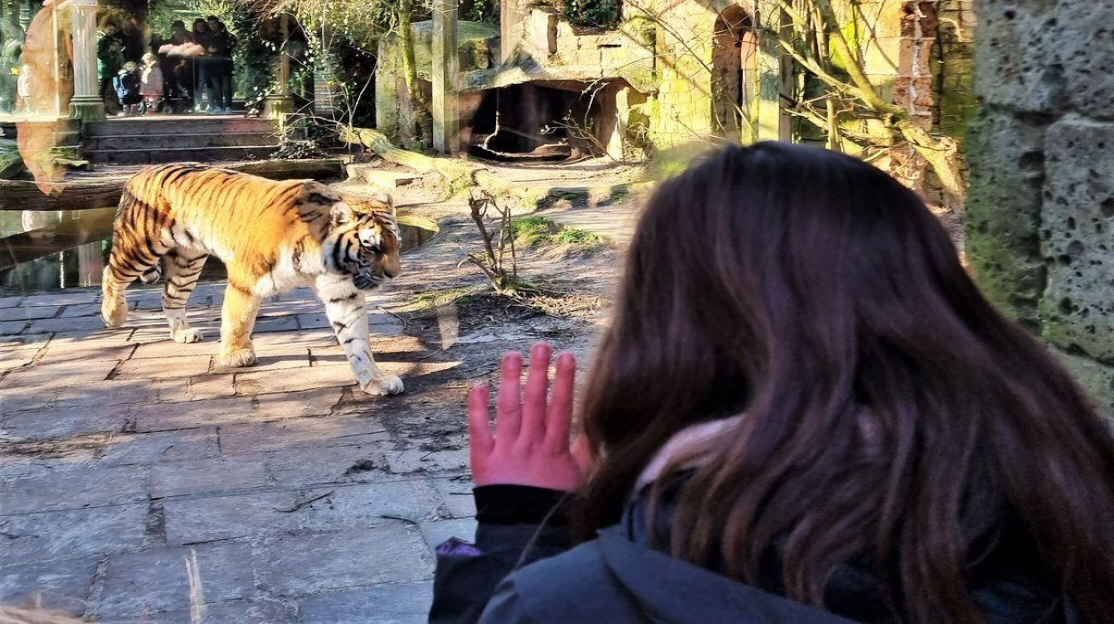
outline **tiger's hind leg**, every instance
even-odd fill
[[[231,281],[226,289],[222,311],[220,361],[221,366],[238,367],[250,366],[256,363],[256,357],[250,337],[254,326],[261,302],[261,298],[250,291],[234,285]]]
[[[129,310],[125,297],[125,289],[138,278],[149,279],[152,273],[157,280],[160,257],[166,252],[166,247],[162,245],[157,234],[149,236],[137,230],[118,216],[109,261],[102,274],[102,318],[108,327],[120,327],[125,321]]]
[[[164,257],[166,279],[162,301],[163,310],[170,327],[170,334],[173,340],[180,343],[191,343],[203,340],[203,333],[198,329],[192,328],[188,322],[186,312],[188,300],[195,287],[208,256],[208,254],[183,248],[173,248]]]

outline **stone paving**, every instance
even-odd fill
[[[168,341],[157,290],[129,290],[133,311],[127,327],[110,331],[101,325],[95,291],[0,299],[0,457],[0,602],[13,605],[33,601],[105,622],[422,622],[431,596],[434,545],[450,536],[472,537],[473,515],[462,426],[429,437],[402,433],[407,419],[418,420],[432,399],[419,397],[460,362],[416,358],[430,350],[404,333],[401,320],[376,308],[390,298],[371,299],[373,348],[384,369],[404,377],[409,394],[380,400],[361,394],[317,302],[309,292],[297,291],[265,305],[254,336],[260,364],[248,369],[221,369],[214,358],[222,287],[200,285],[191,302],[191,322],[207,331],[208,341],[184,346]],[[460,409],[457,395],[443,407]]]

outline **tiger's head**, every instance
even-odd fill
[[[355,286],[362,291],[372,291],[400,273],[400,251],[401,237],[398,227],[392,198],[385,193],[371,198],[346,197],[331,207],[331,226],[328,241],[332,246],[326,250],[326,265],[332,270],[351,275]]]

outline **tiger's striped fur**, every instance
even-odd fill
[[[370,352],[365,294],[400,273],[400,235],[389,195],[370,200],[347,199],[327,186],[311,180],[274,181],[247,174],[196,164],[174,164],[144,168],[127,183],[117,210],[111,255],[102,280],[102,317],[109,327],[121,326],[128,312],[124,291],[137,278],[150,284],[164,275],[166,279],[162,302],[173,340],[184,343],[201,341],[203,336],[186,321],[186,305],[209,254],[216,255],[227,267],[228,281],[222,310],[220,363],[227,366],[249,366],[257,361],[250,337],[262,299],[301,286],[310,286],[325,304],[326,314],[362,389],[371,394],[393,394],[403,391],[402,380],[379,369]]]

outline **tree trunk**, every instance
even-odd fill
[[[399,42],[402,49],[403,75],[410,101],[412,118],[408,122],[408,132],[403,135],[411,135],[423,144],[427,144],[431,138],[427,126],[429,118],[429,106],[419,82],[416,64],[415,45],[412,26],[413,0],[400,0],[398,11]]]

